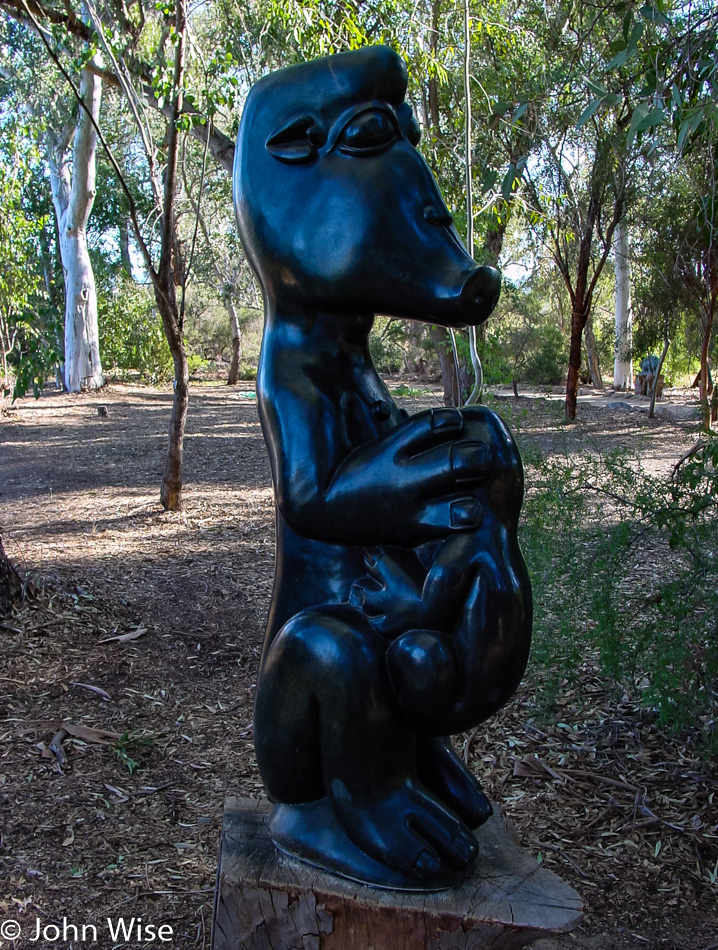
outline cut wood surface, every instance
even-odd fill
[[[480,853],[476,869],[462,884],[449,890],[430,893],[381,890],[346,880],[306,865],[277,851],[269,836],[266,823],[271,806],[266,801],[229,798],[225,807],[213,928],[213,950],[359,950],[478,950],[485,947],[499,950],[522,947],[539,938],[573,930],[583,917],[580,895],[517,844],[514,831],[499,812],[479,831]]]

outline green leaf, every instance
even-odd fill
[[[521,118],[525,113],[528,108],[529,103],[527,102],[521,104],[512,118],[511,125],[514,126]]]
[[[501,117],[507,113],[512,107],[512,103],[507,101],[499,100],[494,107],[493,111],[493,115]]]
[[[498,180],[499,174],[495,169],[486,169],[482,178],[480,186],[483,194],[485,194],[492,189]]]
[[[576,128],[579,129],[583,127],[595,113],[602,104],[604,99],[598,98],[592,101],[583,111],[576,124]]]
[[[503,199],[508,203],[510,199],[513,190],[514,182],[517,176],[516,173],[516,165],[512,162],[509,166],[508,170],[503,180],[501,190]]]
[[[704,117],[704,107],[697,110],[687,119],[681,125],[676,146],[680,150],[685,142],[686,138],[694,134]]]
[[[631,145],[637,133],[639,125],[646,117],[650,109],[649,105],[645,103],[641,103],[634,109],[627,137],[627,146]]]
[[[641,120],[637,126],[637,131],[645,131],[648,129],[664,123],[666,119],[664,111],[662,107],[655,107]]]
[[[630,54],[636,49],[637,45],[643,34],[644,30],[644,24],[641,22],[637,22],[634,26],[631,32],[628,42],[628,48]]]
[[[633,12],[630,8],[623,21],[622,28],[622,33],[625,40],[628,41],[629,34],[631,29],[631,25],[633,21]]]
[[[664,25],[670,25],[670,20],[659,10],[653,4],[646,4],[638,10],[640,14],[646,21],[653,22],[658,22]]]
[[[598,83],[592,80],[588,77],[584,77],[586,83],[589,89],[596,95],[603,98],[608,95],[608,91],[605,87]]]
[[[607,70],[618,68],[625,63],[629,55],[630,50],[626,47],[615,56],[607,65]]]

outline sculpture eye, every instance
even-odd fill
[[[370,109],[359,114],[352,118],[344,128],[339,138],[339,147],[342,152],[372,154],[384,150],[401,137],[395,118],[383,109]]]

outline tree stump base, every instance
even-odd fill
[[[22,580],[5,553],[2,542],[0,537],[0,620],[12,610],[13,605],[21,600],[23,591]]]
[[[454,889],[430,893],[381,890],[336,877],[284,855],[276,849],[268,834],[267,820],[271,807],[266,801],[229,798],[226,804],[221,839],[212,933],[212,950],[431,950],[512,950],[544,937],[573,930],[583,917],[580,896],[556,875],[537,864],[535,858],[518,845],[513,827],[498,812],[478,832],[480,852],[475,872]]]

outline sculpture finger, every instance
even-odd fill
[[[465,497],[455,497],[444,499],[427,503],[423,508],[420,517],[420,523],[425,526],[435,528],[439,533],[448,534],[455,532],[476,530],[481,525],[483,518],[483,507],[477,499],[471,496]]]
[[[408,458],[415,456],[434,446],[460,437],[463,430],[463,418],[459,409],[445,408],[436,408],[411,416],[397,427],[392,434],[399,455]]]
[[[418,481],[421,476],[421,490],[426,496],[438,492],[445,492],[455,486],[480,484],[485,478],[493,463],[493,454],[486,442],[462,440],[432,448],[404,463],[412,476],[412,481]]]

